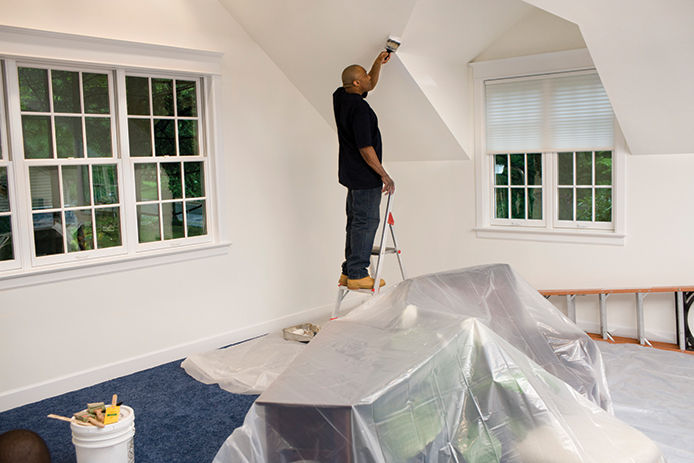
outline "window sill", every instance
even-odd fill
[[[626,234],[622,233],[617,233],[611,230],[575,230],[538,228],[503,226],[476,227],[475,230],[478,238],[494,239],[503,239],[533,241],[587,244],[598,244],[623,246],[625,242]]]
[[[82,262],[77,265],[55,265],[33,269],[28,271],[24,270],[10,271],[0,276],[0,290],[36,285],[109,273],[118,272],[203,258],[227,254],[231,243],[227,242],[190,246],[182,246],[177,248],[166,250],[147,251],[133,255],[127,255],[119,257],[110,257],[87,262]]]

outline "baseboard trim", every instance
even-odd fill
[[[0,393],[0,412],[94,385],[106,381],[131,374],[177,360],[182,359],[194,353],[207,351],[246,340],[302,322],[319,320],[328,317],[333,307],[332,304],[311,309],[250,326],[241,328],[217,335],[155,351],[139,356],[133,357],[98,367],[77,372],[27,386],[6,391]]]

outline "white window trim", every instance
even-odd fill
[[[202,76],[201,120],[207,159],[205,175],[209,181],[207,195],[208,234],[205,239],[181,241],[175,240],[168,246],[158,249],[142,246],[133,252],[132,219],[127,218],[122,225],[123,253],[115,256],[95,256],[88,259],[76,258],[72,261],[32,267],[32,241],[13,237],[15,256],[12,267],[0,267],[0,290],[151,266],[218,255],[227,253],[230,243],[223,239],[224,233],[218,200],[221,196],[221,135],[218,129],[221,122],[221,112],[216,100],[221,91],[222,53],[98,38],[4,26],[0,26],[0,60],[34,61],[50,66],[98,67],[116,69],[116,73],[179,74],[183,77]],[[13,230],[18,231],[18,225],[30,223],[31,212],[17,206],[18,196],[28,194],[28,179],[9,172],[16,169],[16,155],[11,159],[14,169],[8,168],[8,176],[13,183],[11,199]],[[10,153],[21,153],[23,148],[17,144],[18,138],[9,136],[21,129],[14,117],[7,115],[7,146]],[[121,203],[125,208],[134,207],[134,192],[127,191],[119,181],[122,196]],[[121,157],[112,159],[122,168],[119,178],[132,174],[129,164]],[[127,138],[117,140],[121,147],[127,147]],[[121,109],[112,117],[123,118],[125,114]],[[125,95],[125,88],[119,88],[118,95]]]
[[[493,218],[490,192],[493,185],[491,168],[486,149],[484,80],[588,70],[595,68],[587,49],[558,52],[472,63],[474,100],[476,183],[476,233],[478,238],[504,239],[595,244],[624,245],[626,236],[626,143],[615,118],[613,161],[613,228],[608,230],[555,227],[554,220],[545,220],[545,226],[526,226],[519,221],[515,227],[513,223],[498,224]],[[543,187],[549,187],[543,211],[543,218],[554,206],[554,191],[543,174]],[[543,165],[547,168],[553,162],[543,155]]]

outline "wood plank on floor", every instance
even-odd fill
[[[586,332],[594,340],[617,344],[639,344],[639,340],[632,338],[616,336],[613,336],[614,342],[608,339],[604,340],[600,334]],[[649,340],[654,348],[662,350],[674,351],[694,355],[694,351],[680,350],[678,345],[676,344],[654,341]],[[651,347],[646,345],[645,347]]]

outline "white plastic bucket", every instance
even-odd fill
[[[134,421],[134,412],[131,407],[121,405],[119,421],[101,428],[94,426],[85,426],[74,423],[71,424],[72,436],[72,441],[75,446],[77,463],[134,463],[134,436],[135,432]]]

